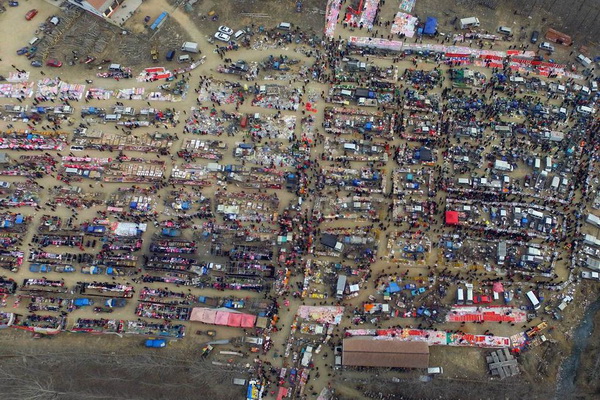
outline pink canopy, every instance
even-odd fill
[[[257,317],[255,315],[226,310],[219,310],[201,307],[194,307],[191,312],[190,321],[200,322],[207,324],[219,325],[248,328],[254,327],[256,322]]]
[[[214,324],[219,325],[228,325],[232,326],[229,323],[229,317],[230,317],[229,313],[225,312],[218,311],[216,317]]]
[[[503,284],[500,282],[494,282],[493,287],[493,292],[500,293],[504,292]]]
[[[193,308],[191,313],[190,320],[193,321],[205,323],[210,324],[215,324],[216,314],[217,316],[217,311],[213,309],[196,307]]]

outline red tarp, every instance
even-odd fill
[[[459,222],[459,215],[457,211],[447,211],[445,214],[446,225],[457,225]]]
[[[504,292],[503,284],[500,282],[494,282],[493,287],[493,292],[500,293]]]
[[[229,326],[236,327],[241,326],[242,316],[239,314],[231,314],[229,315],[228,316],[228,320],[227,325]]]
[[[288,389],[284,387],[279,387],[278,393],[277,396],[277,400],[283,400],[283,398],[287,396],[288,392]]]
[[[562,44],[566,46],[568,46],[572,44],[572,39],[570,36],[563,33],[555,30],[551,28],[549,28],[545,36],[547,40],[560,44]]]
[[[242,318],[240,326],[243,328],[251,328],[255,326],[256,322],[256,316],[249,314],[240,314]]]

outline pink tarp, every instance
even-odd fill
[[[189,320],[194,321],[201,322],[209,324],[215,324],[215,322],[217,311],[212,309],[206,308],[199,308],[197,307],[192,309],[192,312]]]
[[[229,313],[223,312],[217,312],[216,318],[214,323],[217,325],[228,325],[232,326],[229,323],[230,316]]]
[[[255,315],[242,313],[226,310],[219,310],[201,307],[194,307],[191,312],[190,321],[200,322],[208,324],[248,328],[254,327],[256,322],[257,317]]]

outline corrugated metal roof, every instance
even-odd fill
[[[342,363],[346,366],[390,367],[405,368],[427,368],[429,364],[429,347],[427,343],[423,342],[408,342],[391,339],[389,340],[378,340],[370,337],[368,338],[354,338],[344,339],[343,344],[343,354]]]

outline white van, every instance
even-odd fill
[[[577,61],[585,67],[587,68],[588,67],[592,64],[592,60],[582,54],[579,54],[576,59]]]
[[[40,38],[38,37],[34,37],[28,42],[30,46],[32,46],[39,42],[40,40]]]
[[[106,114],[104,118],[105,121],[118,121],[120,119],[120,115],[118,114]]]
[[[427,369],[427,373],[430,374],[443,374],[443,368],[441,367],[430,367]]]
[[[540,308],[540,303],[537,297],[533,292],[534,291],[530,291],[525,294],[531,303],[534,309],[537,310]]]
[[[186,54],[187,55],[180,55],[178,58],[178,62],[180,63],[189,62],[191,60],[190,56]]]
[[[554,46],[553,46],[548,42],[543,42],[541,43],[540,43],[539,47],[541,50],[545,50],[551,52],[552,52],[555,50]]]
[[[461,305],[465,304],[464,303],[464,292],[462,288],[458,288],[457,291],[457,299],[456,304]]]
[[[464,18],[460,20],[460,25],[461,29],[465,29],[473,27],[477,27],[481,25],[477,17],[470,17],[468,18]]]
[[[591,82],[590,80],[590,85],[592,93],[593,92],[597,92],[598,90],[598,82],[594,80],[592,80]]]
[[[500,26],[499,28],[498,26],[497,32],[504,35],[512,35],[512,29],[508,27],[504,26]]]
[[[234,39],[238,40],[246,34],[247,33],[243,30],[238,30],[238,31],[234,33],[233,38],[234,36]]]
[[[471,179],[467,178],[458,178],[458,184],[472,186],[472,182]]]
[[[287,22],[282,22],[278,25],[278,29],[285,30],[291,30],[291,24]]]

